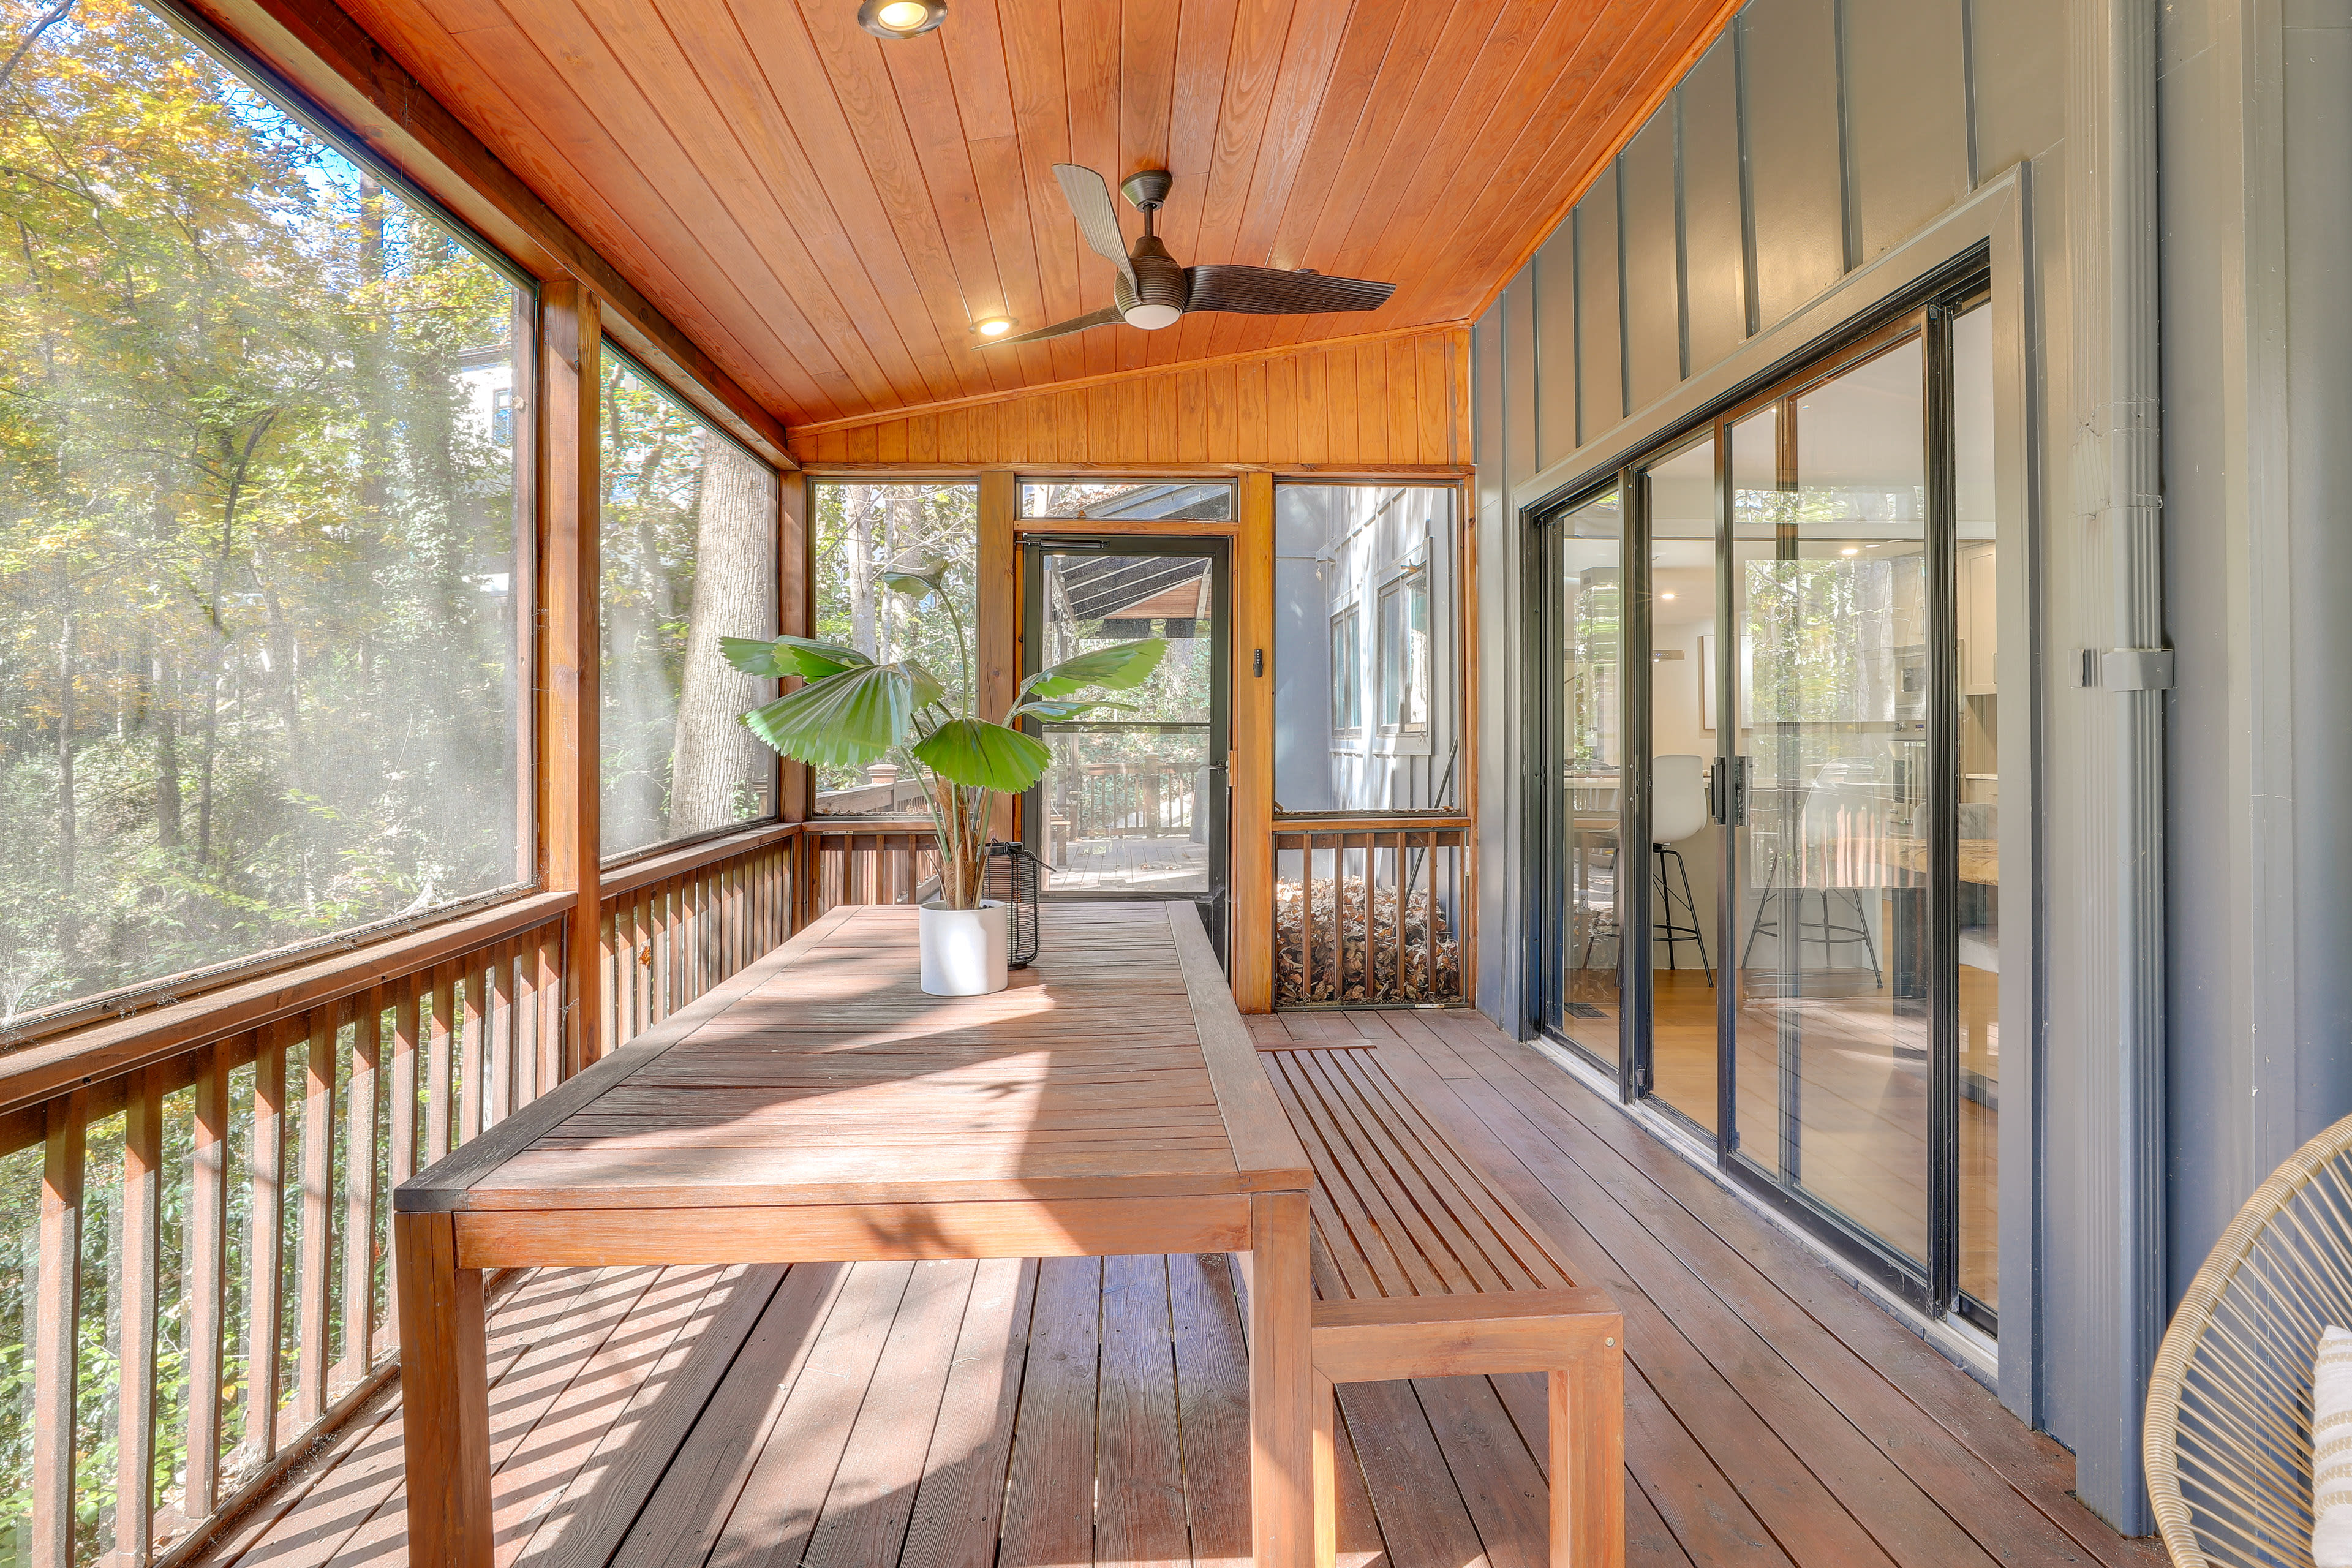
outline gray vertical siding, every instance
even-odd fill
[[[1675,94],[1681,117],[1681,184],[1689,367],[1697,368],[1715,363],[1739,345],[1748,332],[1737,87],[1733,43],[1727,37],[1709,47]]]
[[[1673,389],[1684,377],[1679,270],[1677,258],[1676,147],[1673,115],[1664,111],[1651,120],[1626,148],[1620,160],[1623,299],[1630,406],[1643,406]]]
[[[2104,331],[2069,271],[2105,240],[2068,233],[2095,206],[2067,155],[2069,18],[2084,0],[1751,0],[1478,327],[1480,455],[1507,476],[1481,496],[1482,633],[1517,616],[1521,510],[1664,428],[1662,404],[1846,278],[1934,226],[1982,184],[2025,164],[2026,489],[2040,544],[2003,577],[2033,636],[2039,912],[2029,1071],[2042,1088],[2037,1117],[2003,1128],[2002,1207],[2002,1398],[2078,1449],[2085,1500],[2121,1521],[2141,1513],[2111,1389],[2083,1369],[2110,1360],[2124,1307],[2111,1298],[2118,1185],[2112,1131],[2116,1030],[2115,694],[2078,687],[2080,651],[2116,646],[2115,553],[2104,515],[2080,510],[2077,342]],[[2352,770],[2352,315],[2339,279],[2352,236],[2352,0],[2167,1],[2160,6],[2167,641],[2179,652],[2168,749],[2168,1272],[2177,1291],[2244,1196],[2299,1142],[2352,1106],[2352,815],[2339,805]],[[1482,730],[1484,1006],[1508,1024],[1524,1024],[1517,640],[1487,638]]]
[[[1577,256],[1576,300],[1578,355],[1570,374],[1578,396],[1580,443],[1615,425],[1628,410],[1624,396],[1622,269],[1619,227],[1619,172],[1613,165],[1598,179],[1570,217]]]
[[[1837,280],[1847,268],[1838,58],[1833,0],[1765,0],[1744,10],[1735,23],[1744,74],[1745,121],[1751,193],[1752,241],[1760,326],[1776,322]]]
[[[1962,0],[1908,0],[1894,5],[1849,2],[1843,7],[1844,82],[1853,223],[1861,262],[1874,258],[1964,197],[1969,187]]]

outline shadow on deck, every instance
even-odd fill
[[[516,1281],[493,1308],[490,1345],[498,1562],[542,1567],[960,1568],[1248,1561],[1246,1351],[1223,1257],[1106,1259],[543,1270]],[[1261,1041],[1371,1037],[1406,1087],[1558,1239],[1586,1278],[1615,1293],[1627,1320],[1628,1562],[1644,1568],[1959,1568],[2075,1563],[2157,1568],[2153,1543],[2121,1540],[2071,1498],[2072,1457],[2016,1422],[1964,1373],[1600,1099],[1472,1013],[1285,1016],[1252,1020]],[[1533,1375],[1344,1386],[1340,1563],[1406,1568],[1536,1567],[1545,1560],[1544,1384]],[[406,1559],[396,1386],[206,1554],[218,1568],[398,1568]]]

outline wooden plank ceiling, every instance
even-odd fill
[[[1528,254],[1736,8],[1733,0],[953,0],[944,26],[913,40],[882,41],[857,27],[856,0],[341,0],[346,10],[724,368],[789,425],[819,424],[1171,363],[1469,319]],[[1179,262],[1235,261],[1392,280],[1399,292],[1380,312],[1310,317],[1192,316],[1160,333],[1115,325],[1043,344],[976,350],[969,322],[1003,313],[1026,330],[1109,304],[1111,268],[1083,247],[1050,170],[1058,160],[1087,163],[1113,181],[1160,165],[1177,176],[1160,229]],[[1118,203],[1131,239],[1140,216]]]

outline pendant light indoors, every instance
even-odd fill
[[[911,37],[934,29],[944,21],[947,12],[946,0],[864,0],[856,17],[862,28],[878,37],[894,39]]]

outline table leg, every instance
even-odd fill
[[[1253,1255],[1250,1271],[1253,1542],[1256,1568],[1311,1568],[1315,1547],[1313,1482],[1314,1418],[1307,1197],[1302,1191],[1255,1194],[1253,1202]]]
[[[406,1470],[408,1560],[414,1568],[492,1568],[493,1546],[488,1434],[484,1277],[480,1270],[457,1267],[454,1216],[441,1213],[396,1213],[394,1217],[401,1353],[401,1386]]]

